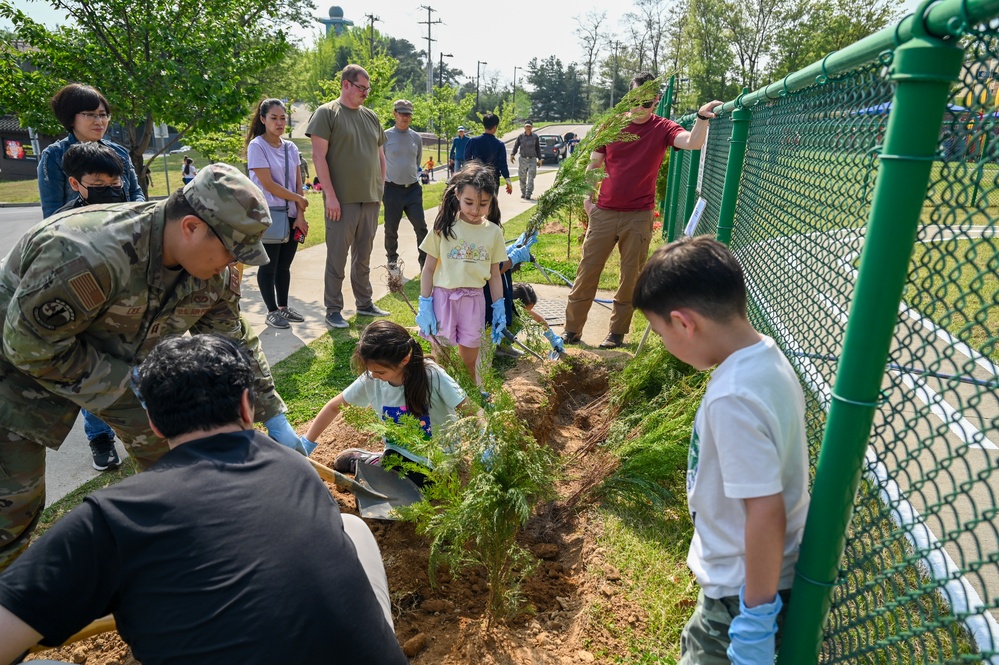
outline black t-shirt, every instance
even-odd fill
[[[82,505],[58,522],[0,577],[0,603],[44,636],[43,644],[56,645],[97,617],[114,612],[119,632],[143,665],[177,664],[316,663],[407,663],[369,584],[351,541],[344,533],[340,513],[327,488],[300,455],[253,431],[217,435],[184,444],[168,452],[149,470],[89,496]]]

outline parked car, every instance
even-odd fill
[[[541,148],[542,162],[549,163],[547,162],[558,163],[566,157],[566,146],[562,137],[555,135],[539,135],[539,140]]]

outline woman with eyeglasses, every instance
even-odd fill
[[[48,146],[41,154],[38,167],[38,179],[43,218],[51,216],[63,206],[77,196],[62,168],[62,160],[67,148],[76,143],[98,141],[114,149],[120,155],[124,168],[122,179],[125,201],[145,201],[144,196],[140,187],[127,149],[104,138],[111,121],[110,107],[106,98],[93,87],[76,83],[72,83],[60,89],[53,97],[50,104],[57,119],[69,133],[67,137]]]

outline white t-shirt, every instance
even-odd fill
[[[397,422],[407,411],[403,386],[394,386],[384,380],[373,378],[368,372],[364,372],[349,386],[343,391],[342,396],[347,403],[355,406],[372,408],[382,419]],[[453,418],[457,406],[466,399],[465,393],[455,380],[436,364],[430,361],[425,361],[430,383],[430,397],[429,416],[420,417],[421,424],[428,435],[432,433],[432,427],[438,424],[446,423]]]
[[[688,456],[687,487],[688,503],[695,530],[686,561],[706,596],[714,599],[737,595],[745,580],[745,499],[783,493],[787,519],[783,566],[779,589],[790,589],[809,503],[807,453],[804,419],[804,398],[800,383],[786,358],[770,337],[763,337],[762,341],[729,355],[713,372],[695,418]]]
[[[293,192],[297,192],[296,173],[300,163],[300,154],[297,147],[293,142],[283,139],[280,147],[271,146],[261,134],[251,140],[247,147],[247,162],[250,180],[259,187],[264,194],[269,207],[282,207],[287,206],[289,218],[298,218],[297,206],[294,202],[279,198],[264,190],[254,169],[263,168],[269,169],[272,180],[277,184]],[[285,150],[287,150],[287,173],[285,167]]]

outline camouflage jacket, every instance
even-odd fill
[[[255,334],[239,312],[239,271],[231,266],[219,276],[203,281],[184,272],[170,293],[165,290],[162,265],[165,201],[84,207],[62,213],[40,223],[23,236],[0,265],[0,315],[3,319],[0,354],[0,425],[32,441],[58,449],[83,406],[110,423],[126,443],[146,446],[154,440],[145,413],[129,386],[131,371],[160,340],[169,335],[214,333],[245,342],[256,374],[256,418],[263,421],[286,410],[276,392],[268,365]]]

